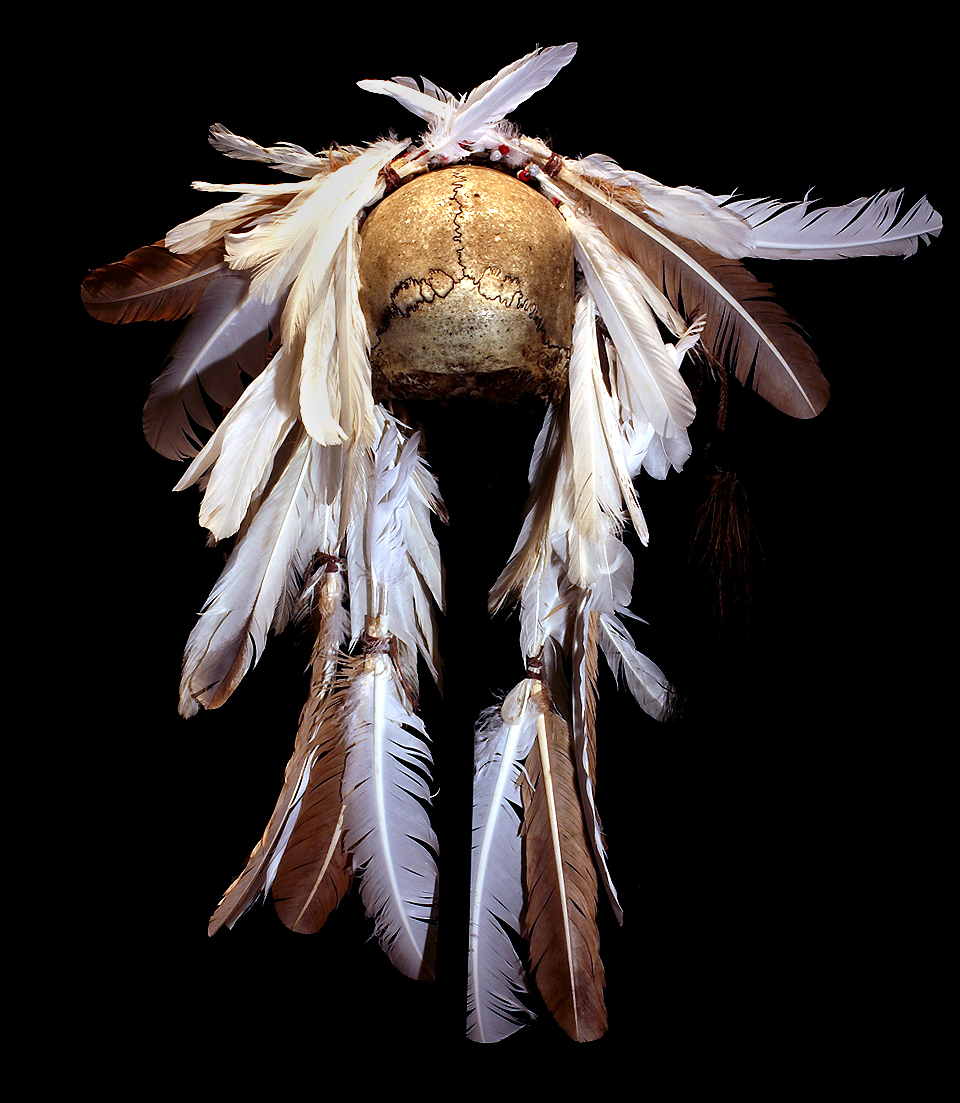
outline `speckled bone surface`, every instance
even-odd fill
[[[554,397],[565,388],[574,314],[573,239],[560,213],[537,190],[510,175],[486,167],[469,165],[441,169],[415,178],[386,197],[363,222],[360,260],[361,302],[370,335],[374,391],[381,397],[448,399],[467,394],[507,401],[533,391]]]

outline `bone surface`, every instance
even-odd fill
[[[561,214],[532,187],[503,172],[472,165],[442,169],[414,179],[385,198],[363,223],[360,263],[361,301],[371,338],[374,387],[382,396],[447,398],[466,393],[508,401],[531,391],[555,397],[565,388],[573,325],[574,275],[572,237]]]

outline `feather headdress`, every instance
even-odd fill
[[[668,677],[638,649],[628,629],[635,563],[623,535],[629,523],[644,545],[649,537],[635,482],[641,471],[661,480],[688,461],[697,403],[681,369],[689,355],[743,383],[786,414],[807,419],[825,408],[829,390],[802,332],[742,262],[751,259],[815,259],[911,253],[941,231],[941,219],[924,199],[905,210],[896,191],[833,208],[709,194],[696,188],[667,186],[600,155],[568,160],[505,121],[508,114],[557,75],[577,50],[573,43],[530,52],[464,97],[407,77],[360,81],[361,88],[395,99],[428,125],[419,139],[389,138],[314,154],[292,143],[266,147],[214,125],[210,142],[228,157],[268,164],[292,178],[276,184],[194,185],[231,197],[85,279],[82,299],[91,315],[112,322],[189,318],[167,366],[150,391],[144,412],[146,439],[163,455],[191,462],[176,488],[201,487],[200,521],[214,540],[233,539],[233,550],[186,644],[179,709],[186,716],[224,704],[275,633],[299,619],[314,626],[310,688],[277,804],[261,839],[210,919],[210,933],[232,925],[258,900],[271,895],[279,917],[294,931],[316,931],[355,882],[385,953],[409,977],[433,976],[437,913],[437,839],[430,819],[431,743],[418,707],[420,670],[440,674],[434,618],[443,605],[442,569],[431,519],[444,516],[437,483],[421,455],[421,436],[376,400],[371,381],[371,339],[359,301],[360,226],[367,212],[413,176],[469,160],[517,175],[555,203],[572,235],[578,274],[568,387],[548,408],[530,460],[528,506],[511,556],[490,594],[491,609],[518,606],[519,646],[516,686],[478,719],[475,735],[472,867],[466,976],[468,1037],[482,1042],[502,1039],[530,1019],[530,989],[571,1038],[598,1038],[608,1025],[596,913],[605,906],[622,915],[599,813],[597,787],[597,690],[601,660],[652,718],[667,714]]]

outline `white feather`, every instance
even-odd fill
[[[722,200],[698,188],[687,186],[672,187],[664,185],[638,172],[621,168],[613,159],[601,154],[594,154],[575,162],[568,162],[569,170],[599,177],[616,185],[634,188],[645,205],[645,215],[652,221],[673,234],[697,242],[723,257],[740,258],[752,252],[754,236],[751,226],[734,205],[723,205]]]
[[[283,472],[262,503],[246,532],[236,545],[189,638],[184,658],[179,711],[188,716],[196,712],[197,704],[212,708],[222,703],[262,653],[271,626],[283,627],[307,566],[317,549],[330,550],[329,541],[337,526],[324,503],[324,488],[316,483],[330,479],[323,468],[329,457],[318,455],[319,448],[304,433]]]
[[[882,192],[835,207],[816,205],[808,198],[796,203],[784,203],[770,199],[754,200],[736,199],[728,202],[727,208],[736,212],[752,226],[754,242],[749,255],[771,259],[830,259],[885,255],[908,256],[915,254],[920,242],[927,243],[942,230],[942,218],[923,197],[905,212],[903,202],[903,190]]]
[[[346,437],[339,423],[340,411],[340,383],[337,367],[337,283],[331,270],[314,303],[306,323],[302,342],[295,338],[297,345],[302,347],[299,398],[300,417],[311,436],[321,444],[337,444]],[[342,264],[342,245],[337,255]]]
[[[338,386],[340,426],[346,440],[354,448],[373,448],[379,438],[381,423],[372,394],[370,382],[370,339],[360,302],[359,254],[361,243],[355,218],[344,231],[340,257],[334,271],[337,324],[336,334],[337,380],[330,386]]]
[[[606,660],[615,676],[622,676],[626,685],[644,711],[656,719],[660,719],[665,708],[669,691],[669,682],[658,666],[638,651],[614,614],[605,613],[600,615],[600,646]]]
[[[396,77],[392,80],[366,79],[357,82],[358,86],[367,91],[392,97],[414,114],[432,125],[437,125],[453,110],[448,100],[444,101],[426,91],[419,90],[410,78]]]
[[[216,186],[193,182],[197,190],[213,189],[244,192],[239,197],[216,206],[176,226],[166,234],[164,245],[174,253],[189,253],[223,240],[226,235],[241,228],[249,229],[272,215],[294,199],[305,185],[290,183],[256,186],[246,185]]]
[[[266,370],[251,383],[174,488],[179,492],[210,471],[200,511],[200,522],[218,540],[237,533],[246,516],[251,504],[266,486],[276,454],[297,417],[296,398],[299,366],[282,348],[272,359]]]
[[[623,440],[617,404],[604,382],[599,352],[595,302],[589,290],[581,288],[577,299],[569,373],[570,405],[569,429],[574,489],[574,513],[580,528],[579,517],[585,517],[584,537],[595,540],[602,528],[609,529],[611,521],[618,530],[622,523],[621,504],[625,506],[640,539],[647,544],[649,536],[632,480],[625,463]]]
[[[271,147],[264,147],[247,138],[235,134],[221,124],[213,124],[210,129],[209,143],[220,152],[230,157],[242,160],[265,162],[282,171],[298,176],[311,177],[320,172],[329,171],[328,160],[311,153],[299,145],[288,143],[280,143]]]
[[[500,71],[455,104],[446,104],[432,121],[423,142],[423,149],[448,161],[456,161],[467,155],[460,143],[476,148],[493,148],[504,140],[497,128],[507,115],[528,98],[551,82],[562,67],[572,59],[576,51],[576,42],[533,51]],[[417,101],[416,114],[422,114],[431,107],[421,99]]]
[[[229,234],[226,240],[227,260],[233,268],[253,271],[251,290],[267,301],[274,299],[286,289],[291,288],[283,318],[284,341],[302,329],[323,285],[328,268],[348,228],[361,210],[383,195],[384,185],[380,175],[382,169],[402,152],[405,143],[387,137],[375,143],[333,172],[314,177],[303,185],[289,204],[272,218],[243,233]]]
[[[694,420],[695,408],[691,395],[661,337],[652,311],[645,299],[638,299],[631,286],[629,263],[618,253],[590,220],[564,207],[564,214],[575,238],[575,254],[600,314],[617,350],[620,369],[621,399],[626,400],[631,410],[641,410],[656,432],[664,437],[677,437]]]
[[[519,787],[522,765],[536,739],[537,708],[531,693],[540,686],[527,678],[508,695],[501,709],[489,709],[480,719],[476,731],[470,909],[468,932],[468,1038],[480,1042],[495,1042],[513,1033],[532,1017],[520,998],[527,990],[524,968],[509,932],[520,932],[523,895],[520,801]]]
[[[376,653],[363,660],[363,668],[348,692],[344,705],[348,734],[343,789],[345,806],[344,843],[361,878],[361,891],[368,916],[374,920],[376,934],[394,965],[406,975],[417,979],[429,974],[436,919],[437,841],[426,810],[431,794],[426,772],[429,765],[429,742],[422,721],[411,711],[388,656]]]

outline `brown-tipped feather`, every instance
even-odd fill
[[[108,264],[91,272],[82,282],[81,299],[87,312],[99,320],[115,323],[174,320],[193,312],[207,284],[224,265],[222,241],[193,253],[173,254],[159,242],[135,250],[119,261]]]
[[[522,786],[524,809],[525,934],[530,944],[531,969],[538,989],[550,1013],[569,1036],[578,1041],[591,1041],[603,1036],[608,1026],[603,996],[604,974],[599,955],[599,936],[596,923],[597,901],[597,878],[578,793],[571,735],[564,720],[547,709],[539,716],[537,741],[526,761],[526,780]]]

